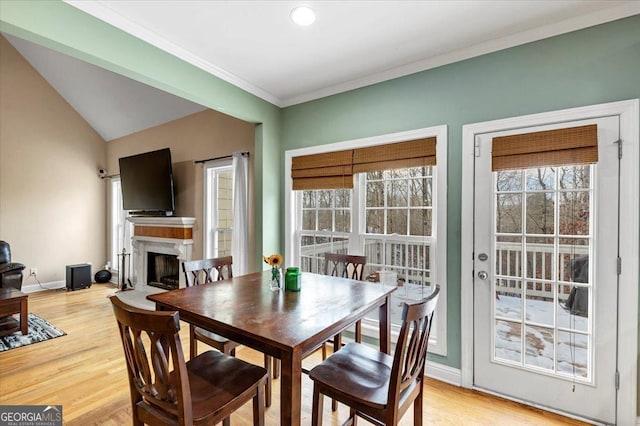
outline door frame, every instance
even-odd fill
[[[637,415],[638,355],[638,322],[639,252],[638,241],[640,236],[639,229],[640,166],[639,151],[639,99],[628,100],[528,115],[465,125],[463,129],[462,158],[461,236],[474,235],[474,188],[475,144],[476,135],[524,127],[530,127],[567,121],[573,121],[604,116],[618,115],[620,119],[620,138],[622,142],[620,220],[624,227],[620,237],[620,251],[622,259],[622,266],[620,275],[618,349],[619,388],[617,406],[617,419],[620,424],[635,424]],[[461,386],[474,389],[473,305],[474,299],[473,242],[466,244],[461,243]]]

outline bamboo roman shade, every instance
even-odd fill
[[[436,137],[421,139],[355,149],[302,156],[292,157],[292,170],[293,190],[326,189],[353,189],[353,173],[359,173],[410,167],[430,166],[436,164]]]
[[[436,137],[428,138],[382,145],[356,149],[354,150],[353,165],[353,172],[356,173],[395,169],[399,168],[429,166],[436,164]]]
[[[598,159],[597,132],[597,124],[583,126],[492,138],[492,171],[519,169],[546,166],[554,166],[597,163]]]
[[[292,159],[292,168],[293,190],[326,189],[349,189],[353,188],[353,177],[352,164],[353,150],[346,150],[333,152],[294,157]]]

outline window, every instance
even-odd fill
[[[120,178],[111,178],[110,185],[110,230],[111,238],[110,263],[112,271],[118,273],[121,266],[121,259],[120,255],[124,248],[128,254],[132,252],[131,239],[131,224],[126,221],[127,211],[123,210],[121,182]]]
[[[288,192],[287,211],[292,212],[293,220],[288,221],[287,257],[294,264],[299,264],[303,271],[323,273],[325,252],[364,254],[367,258],[364,274],[366,280],[379,282],[378,271],[385,270],[396,272],[398,288],[392,295],[391,319],[393,334],[398,332],[401,319],[402,302],[422,299],[428,295],[436,283],[446,295],[446,126],[375,138],[341,143],[286,152],[289,166],[293,157],[348,149],[388,144],[412,138],[437,137],[437,166],[405,166],[391,170],[356,172],[353,189],[308,189]],[[446,296],[441,296],[429,351],[446,356]],[[363,333],[377,338],[377,313],[373,313],[363,321]],[[442,198],[437,198],[438,193],[444,194]]]
[[[205,247],[205,257],[219,257],[232,255],[232,233],[233,211],[233,173],[231,160],[226,161],[207,163],[204,168],[205,178]]]

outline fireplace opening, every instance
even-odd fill
[[[176,289],[179,288],[179,261],[176,255],[171,255],[159,253],[147,252],[147,281],[148,285],[168,290]]]

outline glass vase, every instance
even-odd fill
[[[283,277],[281,268],[277,267],[272,267],[272,270],[270,284],[270,290],[274,291],[278,291],[282,289],[283,283]]]

